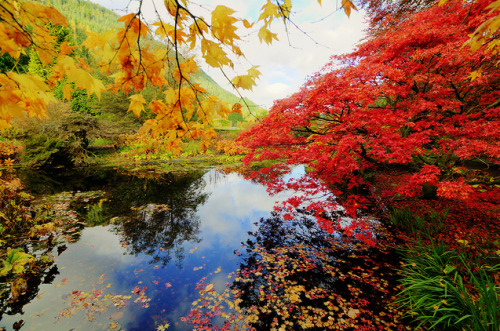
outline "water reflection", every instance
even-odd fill
[[[191,330],[193,326],[180,321],[213,293],[227,293],[226,300],[242,311],[227,311],[227,317],[213,313],[207,323],[222,325],[229,315],[235,316],[230,325],[246,324],[265,331],[275,325],[287,325],[288,329],[305,327],[306,322],[320,330],[343,320],[378,317],[383,322],[382,313],[397,315],[373,304],[375,297],[392,293],[384,292],[390,279],[380,274],[386,272],[386,254],[374,259],[368,247],[359,247],[361,253],[354,254],[354,244],[319,229],[315,221],[305,216],[286,223],[279,214],[271,214],[277,201],[283,201],[292,196],[293,192],[283,192],[277,196],[269,196],[264,185],[243,179],[237,172],[211,170],[204,173],[168,174],[140,177],[105,168],[104,173],[88,170],[82,174],[73,174],[74,180],[64,174],[52,175],[47,183],[57,183],[51,187],[37,185],[43,181],[32,174],[23,176],[36,194],[65,192],[65,198],[78,200],[79,204],[64,202],[68,207],[80,209],[80,220],[85,220],[89,212],[88,205],[94,206],[102,200],[101,218],[110,225],[78,228],[79,240],[67,243],[67,249],[54,259],[57,267],[52,273],[39,278],[39,289],[25,300],[23,307],[0,319],[0,326],[10,330],[12,325],[22,319],[24,323],[22,330],[101,330],[105,329],[154,330],[168,323],[171,330]],[[305,173],[303,166],[288,171],[285,180]],[[101,192],[91,198],[86,191]],[[200,326],[201,321],[190,318],[191,322]],[[207,310],[208,306],[199,308],[201,314]],[[343,303],[330,307],[338,300]],[[200,301],[200,290],[204,299]],[[352,317],[359,310],[360,315]]]
[[[64,330],[73,329],[100,330],[118,326],[126,330],[153,330],[169,322],[171,330],[188,330],[192,328],[181,322],[180,317],[188,313],[197,295],[196,283],[205,276],[223,287],[228,274],[234,271],[241,262],[239,256],[234,254],[248,238],[248,233],[255,230],[255,221],[269,214],[277,198],[269,196],[263,186],[244,180],[237,174],[224,174],[212,169],[207,172],[171,174],[140,177],[110,169],[86,170],[81,173],[45,174],[41,177],[29,172],[23,172],[24,185],[39,197],[54,194],[53,199],[58,199],[57,211],[68,213],[75,223],[68,235],[67,249],[54,259],[57,266],[52,276],[39,278],[40,288],[24,298],[22,310],[10,311],[13,315],[4,315],[0,322],[0,328],[12,329],[13,323],[23,320],[22,330],[39,330],[54,328]],[[90,212],[97,214],[96,208],[101,203],[96,224],[110,224],[105,226],[83,227],[82,222],[89,219]],[[118,297],[124,300],[123,306],[116,306],[112,301]],[[6,305],[2,303],[1,309],[6,309]],[[94,307],[90,312],[87,307]]]
[[[369,247],[345,237],[334,236],[318,228],[316,222],[307,215],[285,222],[280,214],[274,213],[273,217],[260,219],[259,225],[246,242],[245,253],[241,255],[242,262],[232,281],[225,289],[218,286],[213,286],[213,279],[203,280],[198,285],[200,296],[185,320],[199,329],[241,324],[246,329],[267,330],[276,329],[299,330],[306,329],[319,330],[332,329],[353,330],[362,325],[368,329],[384,327],[395,329],[402,324],[400,311],[395,307],[389,306],[390,298],[396,293],[395,280],[396,275],[391,270],[398,261],[388,243],[391,237],[384,233],[384,240],[379,240],[377,248]]]
[[[183,244],[185,242],[200,243],[199,235],[200,219],[196,212],[198,207],[205,202],[208,194],[200,194],[198,186],[203,182],[199,181],[194,183],[185,190],[176,193],[174,197],[170,197],[167,204],[160,205],[150,204],[136,208],[136,214],[114,227],[114,232],[118,234],[127,253],[136,255],[145,254],[152,257],[150,264],[160,263],[164,265],[168,264],[174,253],[176,265],[181,268],[185,254]]]

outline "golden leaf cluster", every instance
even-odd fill
[[[9,127],[12,118],[31,116],[45,117],[47,104],[55,100],[51,90],[61,81],[67,82],[62,89],[63,99],[70,100],[73,92],[78,89],[86,90],[89,95],[94,94],[99,98],[103,90],[117,91],[122,90],[128,94],[130,102],[129,110],[139,117],[148,107],[156,117],[146,121],[137,139],[161,139],[176,152],[180,151],[180,142],[187,138],[201,139],[205,149],[215,134],[211,126],[214,118],[227,116],[232,110],[213,96],[207,96],[205,90],[193,82],[191,75],[199,70],[193,58],[184,58],[179,51],[185,47],[192,50],[199,47],[203,59],[210,66],[223,69],[234,69],[233,59],[245,56],[237,44],[241,39],[241,30],[251,29],[255,23],[262,24],[258,31],[260,42],[271,44],[278,36],[270,30],[271,23],[277,19],[289,20],[292,10],[292,0],[273,2],[269,0],[263,5],[257,23],[238,17],[234,9],[220,4],[211,11],[209,19],[195,15],[188,0],[163,0],[169,16],[150,24],[142,19],[141,8],[135,13],[127,14],[118,20],[123,23],[123,28],[97,33],[87,31],[87,38],[81,45],[88,49],[97,61],[97,67],[112,80],[107,87],[83,60],[75,56],[74,47],[65,43],[59,45],[49,26],[69,26],[66,18],[53,7],[27,1],[7,0],[0,4],[0,54],[9,54],[17,62],[22,54],[34,53],[43,65],[51,68],[47,78],[13,69],[0,74],[0,129]],[[252,66],[246,73],[229,79],[234,88],[251,90],[261,74],[257,66]],[[147,86],[152,86],[156,92],[153,101],[146,101],[141,92]],[[347,15],[355,8],[350,0],[343,0],[342,5]],[[166,47],[160,48],[151,46],[153,39],[160,39]]]
[[[87,72],[88,67],[68,55],[74,50],[65,43],[56,48],[56,37],[51,34],[49,26],[68,25],[66,18],[54,8],[35,3],[15,0],[1,2],[0,9],[0,53],[10,55],[14,60],[18,61],[21,55],[27,54],[28,49],[35,53],[41,63],[45,65],[54,64],[50,77],[46,80],[36,75],[29,73],[20,73],[13,70],[0,74],[0,129],[10,127],[11,118],[28,117],[36,116],[41,118],[46,116],[46,107],[54,98],[50,90],[54,83],[64,78],[75,83],[75,88],[87,90],[89,94],[95,93],[99,96],[105,85]],[[67,99],[70,91],[66,90],[64,94]]]

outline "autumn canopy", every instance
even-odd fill
[[[384,198],[410,197],[419,196],[425,191],[444,198],[470,200],[485,194],[498,196],[498,187],[484,194],[485,183],[468,183],[466,165],[478,163],[485,165],[497,163],[500,157],[500,89],[500,75],[497,49],[486,43],[480,47],[473,42],[474,53],[464,45],[478,27],[493,16],[488,7],[492,1],[477,1],[472,4],[459,1],[451,1],[441,6],[433,6],[405,19],[395,26],[389,19],[379,26],[379,31],[362,44],[352,53],[342,56],[336,56],[304,85],[301,90],[288,98],[276,101],[266,118],[243,135],[243,142],[254,151],[246,160],[285,159],[288,163],[309,165],[309,175],[293,185],[311,191],[309,177],[320,177],[325,184],[346,190],[353,212],[365,201],[366,192],[370,187],[370,172],[387,168],[411,170],[404,179],[385,187],[381,193]]]
[[[471,2],[441,0],[438,6],[431,1],[420,1],[411,14],[398,7],[414,3],[401,1],[391,4],[381,1],[361,1],[357,6],[368,7],[372,20],[370,37],[351,54],[335,57],[297,93],[275,103],[268,116],[243,136],[244,143],[254,151],[246,159],[286,159],[288,163],[302,163],[311,167],[310,175],[318,176],[328,185],[340,185],[347,189],[354,207],[363,202],[360,192],[368,187],[367,176],[371,170],[390,165],[411,166],[412,173],[407,180],[381,193],[388,196],[417,196],[425,187],[445,198],[469,199],[480,187],[467,181],[464,162],[496,163],[500,155],[499,131],[498,1],[479,0]],[[193,58],[184,58],[179,51],[183,47],[200,49],[203,60],[210,66],[224,70],[235,67],[231,56],[244,56],[237,44],[245,30],[257,23],[259,40],[267,45],[279,37],[271,31],[273,22],[279,24],[290,19],[292,4],[290,0],[264,3],[256,23],[238,17],[233,9],[219,4],[208,19],[194,15],[187,0],[166,0],[165,5],[169,16],[147,25],[141,18],[141,1],[137,12],[121,17],[122,28],[101,33],[88,32],[83,44],[96,60],[96,71],[74,54],[74,46],[58,42],[49,27],[69,24],[55,8],[31,2],[11,0],[0,3],[0,51],[17,60],[28,51],[34,53],[50,73],[45,78],[13,68],[0,74],[0,128],[9,127],[12,118],[27,116],[45,117],[45,108],[53,99],[51,90],[57,82],[65,81],[62,98],[70,100],[73,90],[82,89],[99,97],[103,90],[125,91],[129,97],[129,110],[138,116],[148,107],[154,116],[146,121],[137,138],[157,142],[178,153],[183,139],[200,139],[204,150],[214,136],[213,119],[230,113],[231,109],[213,96],[207,96],[204,89],[190,78],[199,69]],[[254,65],[244,74],[228,78],[235,88],[251,89],[261,73]],[[158,92],[153,100],[147,102],[140,91],[151,85]],[[352,1],[342,0],[342,7],[347,15],[356,7]],[[169,46],[159,51],[145,41],[154,39]],[[110,77],[110,82],[105,85],[98,75]]]

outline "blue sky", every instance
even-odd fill
[[[350,19],[338,8],[335,0],[323,0],[321,7],[316,0],[294,0],[291,19],[299,26],[302,31],[293,26],[288,26],[288,38],[284,25],[279,21],[274,22],[271,28],[273,32],[278,33],[279,41],[275,42],[270,46],[259,42],[257,34],[258,30],[251,31],[239,44],[246,58],[235,59],[235,71],[226,73],[230,77],[240,74],[246,74],[246,70],[254,65],[258,65],[262,75],[252,91],[241,91],[243,95],[248,97],[256,103],[269,108],[274,100],[283,98],[297,91],[305,81],[307,77],[318,71],[328,60],[331,55],[349,52],[358,41],[363,37],[364,21],[363,12],[352,12]],[[190,6],[199,15],[209,18],[211,9],[220,4],[233,8],[237,12],[234,16],[254,21],[259,17],[261,7],[266,0],[255,1],[249,0],[199,0],[190,2]],[[124,14],[137,7],[137,2],[126,0],[91,0],[115,11],[129,9]],[[232,89],[222,74],[218,70],[205,66],[198,51],[196,58],[204,70],[211,76],[224,88],[231,91]],[[152,1],[156,3],[157,8],[164,7],[161,0],[143,0],[143,13],[149,19],[153,19],[155,15],[151,5]]]

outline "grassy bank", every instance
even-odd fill
[[[399,207],[391,207],[388,220],[396,226],[400,237],[406,243],[399,250],[403,258],[404,263],[400,271],[402,289],[395,303],[407,312],[407,317],[415,328],[439,330],[500,330],[500,245],[498,219],[494,215],[465,204],[460,205],[451,201],[416,200],[400,202]]]

